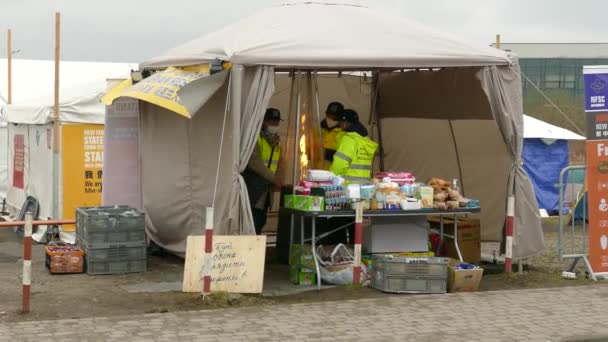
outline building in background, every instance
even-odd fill
[[[573,120],[580,129],[585,130],[583,67],[587,65],[608,65],[608,43],[501,43],[501,49],[513,52],[518,55],[522,73],[527,77],[522,77],[524,101],[524,113],[562,127],[577,131],[536,88],[537,87],[566,114]],[[579,148],[572,146],[571,157],[574,161],[580,161],[585,156],[582,144]]]

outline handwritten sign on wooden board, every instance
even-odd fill
[[[183,284],[183,292],[202,292],[203,286],[203,277],[205,273],[205,267],[211,267],[211,292],[245,293],[261,293],[263,286],[266,240],[266,236],[213,236],[213,252],[210,264],[205,266],[204,257],[205,236],[188,236],[187,243]]]

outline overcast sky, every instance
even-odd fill
[[[140,62],[160,54],[172,47],[215,30],[265,7],[280,4],[282,0],[234,0],[228,1],[192,0],[176,0],[170,1],[148,0],[0,0],[0,57],[6,57],[6,29],[13,29],[13,50],[22,50],[14,56],[18,58],[52,59],[54,42],[54,11],[60,11],[62,15],[62,59],[69,60],[129,62]],[[500,0],[359,0],[360,3],[438,28],[479,44],[487,45],[493,42],[497,33],[503,35],[503,42],[607,42],[608,29],[605,24],[605,15],[608,11],[608,1],[590,0]],[[302,21],[302,26],[315,24]]]

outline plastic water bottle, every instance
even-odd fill
[[[456,191],[460,193],[459,185],[458,183],[458,179],[453,179],[452,184],[452,190]]]

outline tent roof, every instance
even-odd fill
[[[76,122],[103,123],[104,107],[98,100],[107,88],[107,79],[114,78],[122,78],[127,77],[131,69],[137,68],[137,64],[119,63],[61,61],[60,66],[60,102],[61,120],[65,122]],[[13,59],[12,66],[12,94],[12,105],[5,105],[4,102],[7,98],[7,82],[1,82],[0,89],[0,97],[2,98],[3,112],[9,122],[18,123],[41,124],[52,121],[52,111],[54,100],[54,60],[35,60]],[[7,80],[7,59],[0,59],[0,79]]]
[[[414,68],[504,65],[511,63],[513,57],[510,53],[490,47],[472,45],[460,39],[409,20],[362,6],[339,3],[335,1],[305,1],[291,2],[267,8],[222,29],[186,43],[170,50],[163,55],[143,63],[144,67],[161,67],[200,64],[217,58],[235,63],[247,65],[272,65],[282,67],[323,68]]]
[[[569,130],[556,126],[529,116],[524,114],[524,138],[558,139],[571,140],[585,140],[586,138]]]

